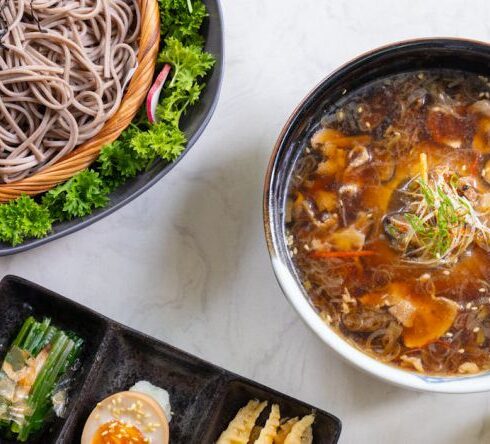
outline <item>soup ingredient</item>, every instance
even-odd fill
[[[280,413],[280,409],[277,404],[273,404],[267,420],[262,428],[255,423],[267,405],[266,401],[251,400],[245,407],[241,408],[235,417],[230,423],[227,428],[219,437],[217,444],[246,444],[250,443],[261,444],[309,444],[313,443],[312,425],[314,421],[314,415],[310,415],[306,416],[300,420],[296,418],[281,420]]]
[[[388,234],[396,245],[403,253],[405,260],[433,266],[435,265],[456,263],[461,255],[465,253],[472,242],[478,239],[480,244],[486,249],[490,248],[490,230],[480,214],[474,207],[477,203],[478,194],[471,186],[467,177],[463,178],[443,167],[434,170],[429,176],[426,172],[424,177],[418,178],[402,192],[406,197],[407,203],[406,207],[401,209],[397,217],[388,217],[385,227]]]
[[[16,200],[0,206],[0,216],[3,212],[8,213],[9,221],[8,226],[0,217],[0,241],[15,245],[19,244],[30,238],[42,238],[51,231],[53,223],[89,215],[96,209],[107,205],[109,201],[109,193],[147,168],[159,158],[172,163],[185,149],[186,137],[179,127],[179,117],[198,101],[201,93],[205,86],[204,78],[214,64],[214,58],[203,50],[203,38],[199,33],[207,10],[201,0],[193,0],[191,13],[186,1],[160,0],[160,13],[163,41],[162,50],[168,63],[173,66],[180,66],[181,80],[170,86],[169,82],[165,83],[159,102],[169,100],[169,105],[159,117],[159,122],[151,126],[142,111],[130,127],[125,130],[117,140],[103,148],[97,161],[90,169],[79,173],[65,183],[60,185],[37,199],[25,196],[18,199],[22,205],[17,205]],[[199,69],[193,69],[192,64],[199,65]],[[186,49],[186,57],[180,56]]]
[[[145,444],[149,443],[156,444],[169,444],[169,426],[164,410],[156,400],[148,395],[137,391],[124,391],[110,396],[97,404],[87,420],[82,435],[81,444]],[[158,393],[158,388],[144,381],[137,383],[146,390],[151,386],[152,393]]]
[[[310,132],[292,173],[286,212],[286,242],[305,289],[322,318],[354,345],[378,360],[420,373],[462,376],[490,370],[490,203],[488,143],[490,132],[490,101],[480,98],[490,96],[490,81],[484,77],[457,71],[434,70],[396,75],[374,82],[347,94],[320,118],[321,123]]]
[[[164,389],[156,386],[147,381],[139,381],[128,390],[131,391],[142,393],[151,397],[160,405],[164,412],[169,423],[171,421],[172,415],[169,393]]]
[[[63,379],[74,365],[79,355],[82,345],[82,340],[70,333],[66,333],[51,325],[51,321],[46,318],[42,322],[38,322],[30,316],[24,323],[6,355],[0,371],[0,428],[15,436],[18,441],[23,442],[27,441],[31,435],[42,429],[56,402],[58,411],[62,411],[66,402],[66,388],[58,388]]]
[[[400,282],[392,282],[378,292],[365,294],[359,299],[363,304],[378,309],[383,306],[388,307],[388,311],[404,327],[402,335],[405,345],[411,348],[424,346],[444,335],[451,327],[456,317],[458,310],[458,304],[451,300],[443,297],[436,297],[432,294],[422,292],[419,285]]]
[[[103,2],[88,0],[81,5],[74,1],[68,0],[32,4],[29,10],[23,0],[3,0],[2,14],[9,26],[1,41],[0,53],[0,181],[11,182],[27,177],[52,165],[79,145],[95,136],[118,109],[123,97],[125,87],[132,75],[137,64],[137,41],[140,30],[140,11],[136,0]],[[117,27],[117,32],[112,32],[113,25]]]

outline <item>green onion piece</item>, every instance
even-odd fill
[[[80,353],[83,341],[71,332],[66,333],[51,325],[50,319],[46,318],[41,322],[37,322],[33,317],[29,317],[24,323],[18,334],[7,353],[4,363],[8,362],[14,371],[20,371],[27,363],[28,359],[36,358],[43,349],[47,356],[30,389],[26,400],[13,403],[0,393],[0,429],[9,435],[14,435],[18,441],[24,442],[41,429],[53,410],[52,397],[58,384],[68,369],[73,366]],[[0,375],[3,379],[8,377],[4,370],[0,370]],[[15,363],[15,369],[11,364]]]

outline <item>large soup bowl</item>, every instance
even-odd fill
[[[360,56],[329,75],[300,103],[284,127],[275,146],[266,175],[264,194],[264,220],[265,232],[274,272],[284,293],[305,323],[327,344],[348,361],[363,370],[385,381],[414,390],[450,393],[470,393],[490,390],[490,372],[471,376],[458,376],[448,377],[428,375],[407,371],[374,359],[351,344],[339,335],[321,319],[302,286],[296,269],[290,258],[285,240],[285,208],[289,179],[296,160],[301,153],[305,142],[315,129],[325,109],[336,102],[346,90],[352,91],[372,81],[386,76],[409,71],[432,69],[455,69],[490,76],[490,46],[482,42],[457,39],[438,38],[406,41],[383,47]]]

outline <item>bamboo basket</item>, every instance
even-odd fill
[[[81,145],[54,164],[43,170],[16,182],[5,184],[0,184],[0,202],[6,202],[21,196],[22,194],[35,195],[42,193],[67,180],[77,173],[91,165],[97,158],[103,146],[116,140],[122,132],[131,122],[144,101],[153,79],[159,47],[160,37],[160,20],[158,4],[157,0],[139,0],[141,11],[141,30],[138,55],[138,66],[131,80],[118,110],[105,124],[101,130],[95,137]]]

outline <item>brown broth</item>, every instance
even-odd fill
[[[485,179],[486,162],[490,157],[490,84],[488,79],[476,75],[454,71],[433,71],[402,74],[375,82],[346,96],[325,115],[305,146],[292,174],[287,203],[286,226],[291,255],[307,293],[323,318],[341,334],[362,350],[379,359],[412,371],[450,375],[476,373],[490,369],[490,259],[485,235],[490,215],[490,185]],[[422,201],[432,211],[431,201],[420,198],[424,178],[435,183],[436,177],[454,188],[454,202],[470,203],[480,225],[473,224],[463,207],[454,207],[455,215],[442,216],[443,203],[433,204],[434,216],[421,231],[415,231],[407,213],[420,211]],[[472,239],[467,245],[455,240],[460,232],[463,239]],[[444,225],[445,217],[451,217],[449,235]],[[465,248],[450,250],[448,244]]]

